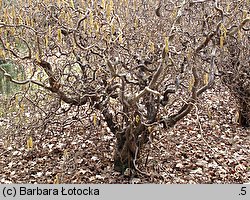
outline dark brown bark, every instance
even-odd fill
[[[228,43],[228,55],[226,56],[224,61],[221,65],[222,73],[222,82],[228,87],[230,91],[232,96],[235,97],[237,104],[239,114],[238,121],[239,125],[243,127],[250,127],[250,81],[249,77],[250,77],[249,69],[250,65],[249,54],[249,46],[243,48],[241,43],[234,39],[229,36]],[[243,51],[245,48],[247,51]]]
[[[240,104],[239,117],[238,124],[239,122],[240,126],[245,127],[250,127],[250,105],[249,105],[245,102],[241,102]]]
[[[125,131],[116,133],[117,143],[117,147],[114,156],[114,170],[122,173],[128,168],[135,168],[133,161],[135,158],[136,152],[138,152],[138,156],[139,158],[140,151],[143,146],[148,140],[149,132],[146,126],[142,124],[138,124],[137,127],[135,123],[133,123],[127,127]]]

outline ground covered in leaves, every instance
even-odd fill
[[[6,135],[2,130],[0,133],[0,183],[192,183],[249,183],[250,179],[250,130],[240,128],[235,121],[236,114],[235,101],[230,95],[227,89],[220,85],[215,88],[209,90],[200,98],[199,103],[194,111],[176,125],[175,127],[168,130],[158,129],[152,131],[151,142],[146,145],[140,157],[136,162],[139,169],[144,173],[135,172],[123,175],[113,171],[113,154],[115,146],[115,137],[109,132],[107,128],[100,128],[96,127],[88,129],[72,126],[67,127],[63,132],[57,131],[52,132],[48,131],[35,135],[33,139],[33,150],[27,150],[27,139],[24,128],[23,134],[16,135],[6,143]],[[6,122],[2,118],[0,126]]]

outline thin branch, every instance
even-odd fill
[[[16,84],[20,85],[24,85],[30,83],[31,83],[35,84],[44,88],[47,88],[45,85],[37,81],[30,79],[20,81],[13,79],[11,75],[10,74],[5,71],[7,70],[4,70],[0,65],[0,71],[4,73],[3,74],[6,78],[8,80]]]
[[[198,96],[206,90],[210,88],[211,88],[212,84],[213,85],[215,77],[215,60],[216,52],[216,48],[214,47],[211,54],[211,59],[210,70],[208,83],[197,91],[197,94]]]

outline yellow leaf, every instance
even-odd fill
[[[148,128],[149,133],[151,133],[153,129],[152,125],[151,127],[150,125]]]
[[[175,7],[172,13],[172,18],[175,18],[177,15],[177,8]]]
[[[135,120],[138,125],[140,122],[140,116],[138,115],[136,115]]]
[[[62,34],[61,29],[58,29],[58,41],[61,42],[62,42]]]
[[[120,32],[119,37],[118,39],[120,44],[124,43],[123,42],[122,32],[121,34]]]
[[[5,150],[10,144],[10,141],[8,137],[7,139],[4,140],[4,143],[3,146]]]
[[[0,57],[5,60],[5,52],[4,49],[3,51],[1,47],[0,50]]]
[[[110,0],[110,3],[109,3],[111,11],[115,10],[114,9],[114,5],[113,0]]]
[[[70,17],[68,11],[65,15],[65,19],[66,23],[70,24]]]
[[[25,23],[26,25],[30,25],[30,20],[28,16],[26,16],[25,19]]]
[[[11,35],[14,35],[15,31],[15,28],[11,28],[10,31]]]
[[[224,36],[222,34],[220,37],[220,48],[223,48],[224,44]]]
[[[187,53],[187,60],[190,61],[192,56],[192,52],[190,48],[189,49]]]
[[[35,56],[36,61],[38,62],[42,61],[40,59],[39,52],[37,52]]]
[[[27,148],[28,150],[32,150],[33,146],[33,141],[32,137],[29,137],[27,141]]]
[[[192,87],[193,87],[195,79],[194,81],[194,77],[193,77],[189,80],[188,91],[191,92],[192,91]]]
[[[93,12],[90,12],[89,17],[89,21],[91,29],[92,28],[94,23],[94,19]]]
[[[240,29],[238,31],[238,39],[241,40],[242,38],[242,33]]]
[[[59,17],[60,20],[63,21],[65,20],[66,16],[66,15],[65,11],[62,11]],[[81,17],[80,16],[80,18],[81,18]]]
[[[32,28],[33,27],[35,26],[35,20],[33,19],[32,18],[30,23]]]
[[[15,8],[16,7],[12,6],[11,14],[13,19],[15,19],[16,15]]]
[[[4,19],[7,20],[8,16],[8,11],[6,7],[4,10]]]
[[[151,41],[149,42],[150,52],[154,52],[155,50],[155,46],[153,42]]]
[[[101,5],[102,8],[105,8],[106,2],[106,0],[102,0]]]
[[[86,20],[84,20],[83,23],[83,31],[86,31],[87,23],[86,25]]]
[[[239,111],[236,111],[234,118],[234,122],[237,123],[239,123],[240,114]]]
[[[51,37],[52,29],[51,31],[51,26],[49,24],[48,29],[48,36]]]
[[[247,18],[247,14],[248,14],[247,10],[243,10],[242,19],[245,20],[243,19]]]
[[[99,32],[99,27],[98,22],[95,22],[94,24],[94,28],[97,33]]]
[[[137,7],[136,0],[134,2],[134,10],[135,12]]]
[[[72,0],[70,0],[70,5],[74,10],[75,8],[74,1]]]
[[[204,84],[207,85],[209,81],[209,74],[207,73],[205,73],[203,77]]]
[[[226,12],[228,12],[230,11],[230,3],[229,2],[227,3]]]
[[[129,16],[129,9],[127,5],[125,13],[125,18],[128,18]]]
[[[207,114],[210,120],[211,118],[212,120],[212,114],[210,110],[210,109],[207,110]]]
[[[169,38],[167,37],[165,37],[165,53],[168,54],[169,52]]]
[[[97,7],[98,3],[97,5],[97,0],[94,0],[94,9],[97,9]],[[100,0],[98,0],[98,1],[99,1]]]
[[[43,74],[39,73],[37,75],[37,80],[41,81],[42,79],[42,75]]]
[[[6,49],[9,50],[10,50],[10,43],[7,42],[6,45]]]
[[[17,106],[19,102],[18,95],[15,95],[15,103]]]
[[[75,42],[73,42],[73,50],[76,50],[77,48],[77,46]]]
[[[111,25],[111,34],[114,35],[115,31],[115,26],[113,22]]]
[[[22,24],[22,20],[23,21],[21,17],[21,16],[17,17],[16,18],[16,23],[17,25]]]
[[[223,38],[225,39],[227,34],[227,30],[224,25],[225,24],[221,24],[220,28],[221,32],[221,36],[225,37]]]
[[[112,12],[110,4],[109,3],[106,7],[106,15],[109,22],[111,16],[111,12]]]
[[[58,173],[55,177],[54,182],[54,184],[59,184],[60,183]]]
[[[23,114],[24,112],[24,105],[22,103],[20,106],[20,113]]]
[[[93,118],[93,123],[95,127],[97,124],[97,117],[96,113],[94,113]]]
[[[4,37],[7,38],[8,38],[8,31],[4,31]]]
[[[46,34],[45,39],[45,46],[47,49],[48,45],[48,36]]]
[[[65,149],[63,155],[64,159],[68,159],[69,156],[68,153],[67,149]]]
[[[136,15],[134,22],[134,28],[137,29],[138,27],[139,21],[137,16]]]

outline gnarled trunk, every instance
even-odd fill
[[[250,103],[248,104],[244,101],[239,103],[240,104],[239,117],[238,123],[243,127],[250,127]]]
[[[117,141],[117,145],[114,157],[114,170],[123,173],[126,169],[127,168],[135,168],[133,160],[139,157],[139,155],[140,151],[143,146],[148,140],[149,132],[146,126],[141,124],[137,124],[132,122],[123,132],[118,132],[116,135]]]
[[[223,53],[227,54],[224,60],[221,64],[222,76],[222,82],[227,85],[230,90],[231,94],[235,97],[237,103],[239,115],[238,119],[238,123],[243,127],[250,127],[250,78],[249,80],[250,75],[249,66],[250,68],[249,51],[249,46],[243,48],[241,43],[234,39],[230,37],[228,39],[228,51]],[[248,51],[243,52],[244,49]]]

